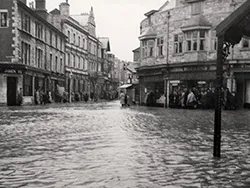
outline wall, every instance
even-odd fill
[[[13,0],[1,0],[0,6],[0,10],[3,9],[7,9],[8,11],[8,15],[9,23],[8,21],[9,26],[6,28],[0,28],[0,43],[2,47],[1,46],[0,55],[0,62],[10,62],[13,50],[12,43],[13,45],[12,40],[13,35],[12,30],[12,18],[13,14],[12,9],[14,9],[14,5]]]

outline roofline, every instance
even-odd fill
[[[18,5],[27,11],[31,14],[37,19],[45,24],[49,27],[53,29],[54,30],[55,30],[62,36],[66,38],[68,37],[61,31],[54,26],[49,22],[40,16],[34,11],[25,4],[23,2],[19,1],[18,2],[17,1]]]
[[[248,0],[245,2],[238,8],[226,18],[216,27],[216,32],[217,36],[222,35],[232,26],[237,24],[245,18],[250,12],[250,1]]]
[[[76,21],[78,24],[78,25],[72,22],[68,19],[67,18],[63,18],[62,21],[63,23],[67,23],[72,26],[75,27],[83,32],[87,35],[89,35],[88,30],[87,32],[81,24],[79,24],[79,22],[74,19],[70,17],[69,18],[74,20],[72,21]]]
[[[144,14],[144,15],[148,17],[152,15],[157,12],[159,11],[157,10],[150,10],[150,11]]]

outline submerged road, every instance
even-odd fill
[[[76,104],[56,104],[45,106],[15,107],[11,108],[0,107],[0,187],[37,187],[122,188],[199,187],[219,188],[228,187],[250,187],[250,111],[246,110],[231,111],[223,112],[222,133],[222,159],[213,159],[213,111],[153,108],[139,107],[121,108],[118,101],[89,104],[80,103]]]

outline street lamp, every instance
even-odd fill
[[[69,75],[69,103],[71,103],[71,81],[72,75],[73,77],[72,71],[71,71]]]

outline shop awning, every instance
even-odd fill
[[[119,89],[126,89],[132,86],[132,84],[126,84],[119,86]]]

